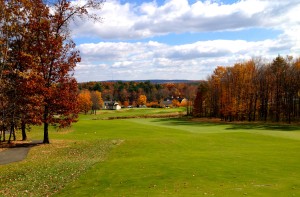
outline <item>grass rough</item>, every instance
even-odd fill
[[[86,141],[58,140],[54,140],[48,145],[42,145],[32,148],[30,151],[27,159],[21,162],[0,166],[0,196],[50,196],[64,188],[68,184],[75,180],[95,164],[104,160],[107,154],[111,149],[114,146],[120,143],[122,141],[111,141],[95,140],[92,144]]]

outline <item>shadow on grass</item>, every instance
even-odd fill
[[[32,140],[31,142],[21,141],[12,141],[11,143],[3,142],[0,143],[0,148],[17,148],[32,147],[43,144],[43,141],[41,140]]]
[[[192,119],[183,117],[181,118],[166,118],[156,119],[152,121],[155,122],[160,122],[164,124],[164,125],[179,126],[203,126],[207,127],[214,126],[227,126],[223,129],[228,130],[249,130],[253,129],[258,130],[262,130],[281,131],[299,131],[300,133],[300,125],[289,125],[282,123],[275,123],[255,122],[251,123],[247,122],[228,122],[220,121],[214,122],[209,120],[205,121],[206,119],[201,120],[203,121],[193,121]]]
[[[185,117],[180,117],[178,118],[167,118],[155,119],[151,121],[154,122],[160,122],[164,124],[164,125],[181,126],[208,126],[225,125],[229,125],[228,123],[222,122],[220,121],[216,123],[217,122],[201,121],[193,121],[192,119]]]
[[[281,131],[299,131],[300,133],[300,126],[296,125],[292,125],[278,124],[270,124],[262,123],[244,124],[233,124],[235,123],[231,124],[229,128],[226,129],[229,130],[248,130],[252,129],[261,130]]]

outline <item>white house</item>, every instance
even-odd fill
[[[113,110],[120,110],[121,108],[121,106],[117,103],[119,102],[111,101],[104,101],[104,106],[103,107],[104,109]]]

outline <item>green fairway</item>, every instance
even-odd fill
[[[219,125],[182,121],[174,119],[131,119],[133,120],[102,121],[103,128],[97,128],[100,123],[96,121],[89,124],[76,124],[74,133],[69,136],[80,135],[84,126],[97,138],[125,139],[124,143],[114,150],[106,161],[93,166],[91,170],[61,192],[57,196],[67,196],[71,195],[83,196],[87,195],[94,196],[202,196],[240,196],[244,195],[255,196],[300,196],[300,175],[299,158],[300,144],[299,137],[300,133],[298,129],[290,131],[283,131],[279,130],[273,131],[267,128],[258,128],[252,129],[247,125],[240,125],[238,129],[233,125]],[[286,136],[298,136],[295,140],[287,139]]]
[[[71,129],[60,132],[51,131],[50,136],[53,140],[53,144],[33,148],[25,161],[0,167],[0,190],[10,185],[19,196],[23,196],[26,186],[33,184],[25,182],[38,177],[35,189],[30,190],[32,196],[46,195],[40,190],[44,189],[50,194],[58,191],[55,196],[197,196],[300,196],[300,129],[296,126],[225,124],[204,123],[180,119],[163,119],[159,118],[110,120],[92,120],[94,116],[84,115]],[[63,181],[58,180],[61,185],[57,186],[49,180],[49,176],[54,176],[57,170],[63,177]],[[29,134],[35,138],[41,136],[37,131],[33,131]],[[14,173],[20,177],[9,181],[8,176],[14,177]],[[38,183],[45,184],[49,182],[49,186],[39,186]],[[49,151],[50,155],[40,154]],[[26,175],[26,168],[31,170]],[[43,174],[43,167],[47,174]],[[60,172],[67,168],[66,172]],[[4,191],[0,195],[5,195]]]
[[[145,117],[166,116],[170,116],[181,115],[186,114],[185,110],[187,110],[183,107],[179,107],[181,108],[127,108],[120,110],[102,110],[98,111],[96,115],[86,116],[88,115],[83,115],[82,114],[81,119],[91,119],[96,120],[103,119],[101,120],[109,119],[128,118]]]

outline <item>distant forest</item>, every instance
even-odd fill
[[[193,115],[199,117],[217,117],[227,121],[241,121],[245,120],[252,121],[272,121],[277,122],[281,121],[289,123],[300,120],[300,106],[299,102],[300,94],[300,59],[294,59],[290,56],[285,57],[278,56],[271,62],[264,62],[260,60],[253,60],[236,64],[230,67],[217,67],[207,81],[202,81],[199,86],[194,104],[194,108]]]
[[[290,56],[285,57],[279,56],[270,62],[263,61],[259,59],[238,63],[228,67],[220,66],[216,68],[210,76],[206,80],[198,81],[175,81],[162,80],[146,81],[119,81],[79,83],[79,89],[84,90],[97,91],[101,92],[103,101],[117,101],[121,104],[132,105],[136,105],[141,95],[145,95],[148,103],[155,102],[159,104],[166,100],[173,100],[174,107],[181,106],[174,101],[180,101],[184,98],[189,101],[186,105],[193,107],[189,113],[196,117],[211,117],[219,118],[226,121],[272,121],[277,122],[281,121],[290,123],[300,120],[300,59],[295,59]]]
[[[105,101],[117,101],[121,103],[127,102],[131,105],[134,105],[138,100],[141,95],[145,95],[147,98],[147,102],[160,102],[167,99],[181,99],[186,98],[191,99],[195,99],[196,94],[198,86],[200,81],[176,80],[148,80],[144,81],[140,80],[141,81],[114,81],[92,82],[78,83],[79,90],[99,91],[102,95],[102,99]]]

